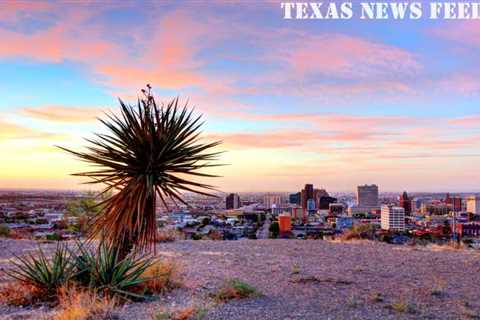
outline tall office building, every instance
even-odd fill
[[[304,189],[301,192],[301,204],[303,209],[307,210],[308,206],[307,207],[308,201],[309,199],[314,200],[314,189],[313,184],[306,184]]]
[[[328,209],[328,203],[325,208],[325,204],[322,208],[322,199],[329,197],[329,196],[328,192],[324,189],[314,189],[313,196],[313,198],[315,202],[315,208],[317,209]]]
[[[405,209],[405,215],[411,215],[412,211],[412,201],[408,196],[407,192],[405,191],[400,197],[399,206]]]
[[[466,202],[466,206],[467,212],[475,214],[480,214],[480,197],[478,196],[473,195],[468,197]]]
[[[365,185],[361,186],[357,186],[357,206],[362,207],[377,207],[379,204],[379,199],[378,186],[376,185]]]
[[[404,208],[400,207],[396,207],[391,205],[383,205],[381,208],[381,228],[384,230],[401,231],[405,231],[405,212]]]
[[[300,205],[301,203],[301,192],[297,192],[289,195],[289,203],[292,204]]]
[[[264,196],[264,204],[265,208],[270,209],[274,206],[277,207],[281,205],[282,204],[282,200],[280,195],[279,195],[268,194]]]
[[[226,198],[226,209],[228,210],[232,209],[236,209],[240,207],[241,205],[240,198],[238,194],[230,193]]]
[[[449,193],[448,192],[445,199],[445,203],[449,206],[451,210],[455,212],[459,212],[462,211],[462,198],[457,196],[451,197]]]

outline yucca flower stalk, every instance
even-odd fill
[[[62,149],[97,167],[97,170],[77,173],[73,175],[91,178],[89,183],[106,185],[101,194],[114,193],[101,203],[102,210],[93,220],[90,237],[99,237],[108,244],[119,248],[121,257],[133,250],[149,250],[153,248],[157,236],[156,213],[157,197],[167,209],[169,203],[181,203],[186,204],[182,197],[182,192],[191,192],[208,196],[214,196],[211,192],[215,188],[210,185],[194,181],[191,177],[216,177],[216,175],[202,173],[201,169],[220,165],[212,162],[218,159],[219,152],[210,151],[221,142],[203,143],[199,141],[201,123],[201,116],[194,116],[186,103],[182,108],[177,97],[165,105],[158,106],[151,92],[151,87],[147,84],[147,90],[141,90],[144,96],[139,100],[136,107],[127,105],[120,99],[121,115],[108,114],[106,119],[99,119],[108,130],[109,134],[96,134],[96,139],[86,139],[89,143],[86,152],[79,152],[64,148]]]

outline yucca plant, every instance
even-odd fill
[[[14,268],[5,270],[5,273],[12,278],[17,280],[26,285],[32,286],[45,294],[47,299],[55,296],[60,288],[65,285],[74,276],[75,270],[75,265],[73,262],[73,256],[65,244],[58,243],[52,258],[48,258],[40,247],[35,253],[31,253],[23,257],[19,256],[15,256],[15,258],[12,262]]]
[[[199,142],[201,124],[201,116],[194,116],[187,106],[180,106],[178,97],[165,105],[158,106],[151,92],[151,87],[147,84],[147,90],[142,90],[144,97],[139,99],[136,107],[127,105],[120,99],[121,115],[109,114],[106,119],[99,119],[109,132],[108,134],[96,134],[96,139],[86,139],[90,144],[84,153],[61,148],[98,168],[97,170],[73,174],[91,179],[88,183],[97,183],[106,185],[102,194],[113,192],[113,195],[101,203],[103,209],[92,222],[91,238],[99,236],[110,245],[118,247],[120,256],[125,257],[132,249],[141,250],[154,248],[157,234],[156,213],[157,196],[167,209],[169,203],[177,204],[178,202],[186,204],[182,197],[182,192],[191,192],[211,196],[214,188],[210,185],[194,181],[190,177],[215,177],[215,175],[201,173],[201,169],[219,165],[211,162],[217,159],[219,152],[209,151],[221,142],[203,143]]]
[[[76,258],[77,264],[77,271],[75,280],[82,285],[109,296],[118,296],[130,299],[143,299],[146,297],[141,292],[141,284],[151,279],[142,276],[147,268],[151,266],[153,262],[153,258],[147,256],[139,257],[132,255],[121,257],[118,247],[108,245],[104,242],[95,250],[87,248],[80,244],[79,251]]]

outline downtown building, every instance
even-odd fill
[[[329,196],[328,192],[324,189],[315,189],[313,184],[306,184],[304,189],[300,191],[301,204],[302,208],[307,211],[311,213],[317,210],[329,210],[330,204],[337,202],[337,199]]]
[[[466,201],[466,211],[473,214],[478,215],[480,215],[480,196],[472,195],[473,196],[469,196]]]
[[[385,230],[398,231],[405,231],[405,209],[401,207],[397,207],[392,205],[383,205],[381,208],[381,229]]]
[[[226,198],[226,209],[229,210],[236,209],[240,208],[241,204],[240,198],[238,194],[230,193]]]
[[[411,215],[413,211],[414,206],[414,202],[409,197],[406,191],[404,191],[399,200],[399,206],[405,209],[405,215]]]
[[[276,207],[280,207],[282,204],[283,203],[281,195],[275,194],[268,194],[264,195],[264,202],[263,202],[266,209],[271,209]]]
[[[377,185],[373,184],[374,185],[365,185],[357,186],[356,199],[356,205],[349,208],[349,214],[352,215],[356,213],[370,213],[371,211],[375,211],[379,210],[379,193]]]

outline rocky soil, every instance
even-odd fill
[[[152,302],[127,304],[118,309],[119,319],[155,319],[156,315],[166,310],[175,310],[190,306],[200,309],[204,319],[420,319],[480,319],[480,254],[471,250],[457,250],[439,247],[406,247],[364,241],[354,242],[330,242],[318,240],[243,240],[239,241],[180,241],[157,245],[157,255],[178,261],[181,265],[184,286]],[[228,278],[238,278],[256,287],[262,293],[258,297],[221,304],[215,303],[210,295]],[[35,249],[36,243],[28,241],[0,240],[0,268],[8,267],[8,259],[13,255]],[[0,319],[35,319],[49,311],[14,308],[3,306],[0,310]]]

